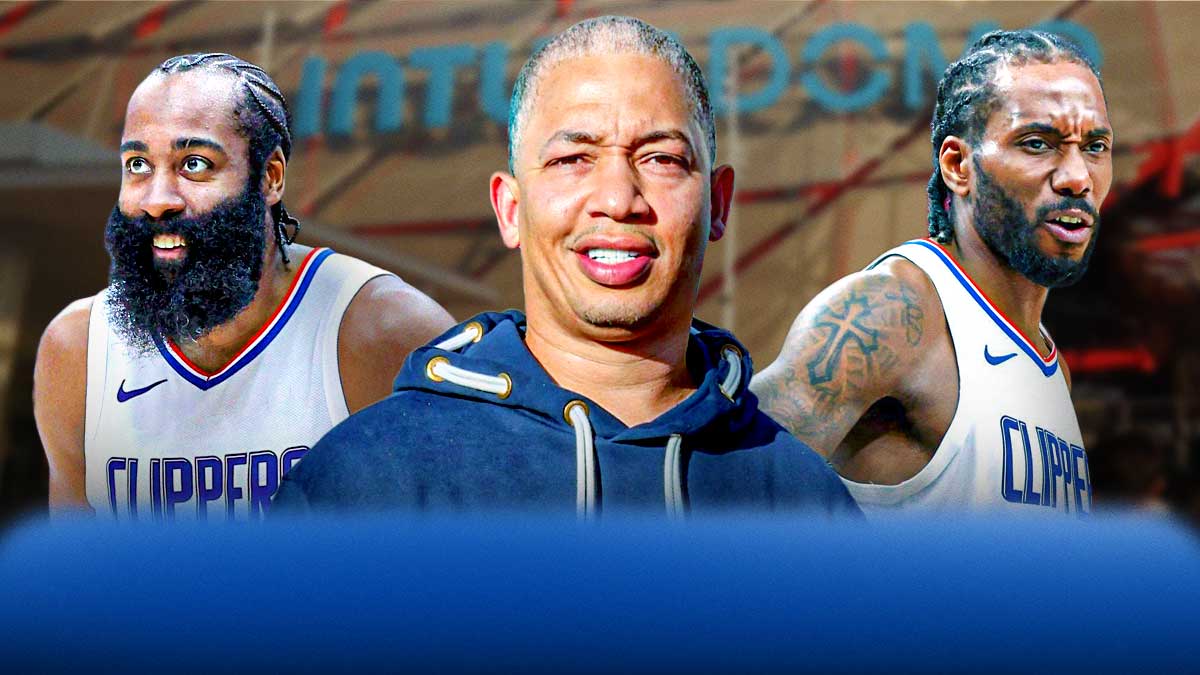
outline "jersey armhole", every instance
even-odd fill
[[[103,410],[104,394],[107,389],[107,377],[109,365],[109,330],[107,316],[107,288],[91,298],[85,356],[86,370],[85,380],[84,421],[84,431],[82,447],[85,463],[85,481],[86,483],[87,450],[89,445],[99,428],[101,414]]]
[[[343,264],[338,266],[343,275],[336,295],[322,328],[323,378],[325,382],[325,394],[331,420],[335,426],[351,414],[342,384],[339,346],[341,327],[350,304],[370,281],[382,276],[391,276],[390,272],[353,258],[337,256]]]
[[[842,477],[842,481],[855,500],[868,504],[888,506],[896,504],[919,493],[931,485],[945,471],[961,449],[961,444],[947,444],[947,439],[958,437],[956,425],[961,426],[963,418],[958,414],[962,401],[962,365],[941,292],[932,276],[919,262],[897,249],[893,249],[876,258],[866,269],[873,269],[888,259],[899,258],[909,262],[927,278],[942,309],[958,381],[955,404],[949,424],[928,463],[910,478],[897,484],[889,485],[856,482]]]

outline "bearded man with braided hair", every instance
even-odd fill
[[[933,172],[929,184],[929,238],[907,242],[883,254],[863,271],[844,277],[819,294],[795,319],[779,357],[751,383],[765,411],[831,461],[860,505],[867,513],[919,509],[1089,514],[1092,500],[1091,477],[1069,391],[1069,374],[1040,318],[1050,288],[1074,283],[1085,271],[1099,228],[1098,211],[1112,180],[1112,134],[1099,72],[1079,48],[1055,35],[1034,31],[995,31],[984,36],[947,69],[940,82],[932,127]]]
[[[35,369],[35,415],[50,467],[50,503],[53,510],[78,509],[121,518],[149,519],[251,517],[263,514],[284,473],[327,431],[351,413],[389,394],[393,377],[408,353],[454,323],[441,306],[392,275],[361,260],[293,243],[300,226],[283,206],[286,169],[291,152],[290,115],[280,89],[261,68],[228,54],[193,54],[167,59],[138,86],[128,104],[120,149],[122,176],[119,199],[108,220],[104,239],[111,258],[110,285],[96,296],[74,302],[54,319],[42,336]]]

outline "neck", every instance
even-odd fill
[[[586,396],[629,427],[651,421],[690,395],[696,388],[687,370],[686,360],[690,323],[654,334],[618,341],[607,341],[565,330],[553,322],[531,314],[527,320],[526,345],[537,360],[559,386]]]
[[[1050,347],[1040,330],[1041,317],[1048,294],[1048,289],[1031,281],[999,260],[978,235],[971,223],[957,231],[954,240],[947,248],[954,259],[959,263],[974,282],[996,306],[1024,335],[1028,337],[1043,355],[1049,352]]]
[[[231,320],[219,326],[195,341],[184,341],[176,345],[195,364],[206,371],[213,372],[227,365],[259,331],[285,298],[300,267],[300,263],[310,248],[294,245],[288,247],[290,263],[285,266],[275,246],[270,244],[267,249],[258,288],[251,302]]]

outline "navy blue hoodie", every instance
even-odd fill
[[[571,510],[588,516],[599,511],[665,511],[670,515],[726,509],[773,510],[807,509],[828,513],[859,513],[834,470],[818,455],[758,409],[756,397],[747,389],[753,367],[745,350],[728,332],[694,321],[686,361],[698,390],[653,421],[629,427],[583,396],[557,386],[524,345],[525,317],[520,311],[481,314],[451,330],[430,345],[417,350],[405,361],[391,396],[349,417],[325,436],[286,476],[274,500],[273,511],[399,508],[413,510]]]

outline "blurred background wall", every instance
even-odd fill
[[[0,294],[0,521],[45,507],[46,469],[29,399],[37,342],[46,324],[69,300],[94,294],[107,283],[102,228],[119,185],[118,145],[126,100],[152,67],[176,53],[225,50],[264,66],[282,87],[292,107],[297,144],[289,167],[286,203],[304,224],[301,242],[328,245],[393,270],[437,299],[460,319],[482,310],[521,305],[519,258],[500,244],[487,196],[487,176],[505,166],[507,101],[514,75],[534,47],[577,20],[603,14],[632,14],[677,34],[705,69],[719,110],[719,160],[736,166],[738,189],[730,233],[709,250],[698,316],[733,328],[762,366],[774,359],[793,317],[825,284],[866,264],[885,248],[925,233],[925,184],[931,168],[928,127],[936,78],[974,37],[989,29],[1040,26],[1076,40],[1101,63],[1115,138],[1115,180],[1092,269],[1080,286],[1052,292],[1044,319],[1074,373],[1074,395],[1098,487],[1098,500],[1199,515],[1200,384],[1200,155],[1200,6],[1186,3],[1054,2],[676,2],[568,0],[553,2],[182,2],[0,2]]]

